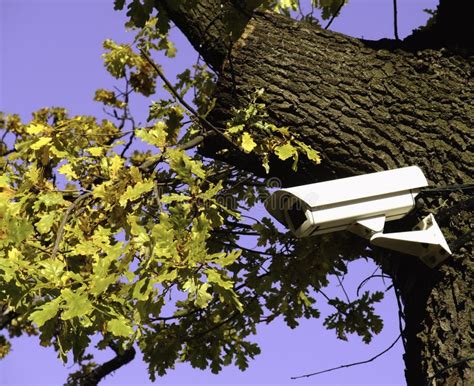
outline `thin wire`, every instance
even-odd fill
[[[426,386],[428,386],[432,385],[432,382],[447,370],[450,368],[456,367],[460,365],[468,362],[474,360],[474,356],[470,356],[457,361],[443,368],[435,373],[434,375],[427,379],[427,381]]]
[[[294,379],[305,378],[325,373],[334,371],[339,369],[346,368],[371,362],[378,358],[387,352],[392,348],[393,348],[398,341],[401,337],[401,333],[391,345],[381,352],[373,357],[367,360],[352,363],[343,365],[336,367],[313,373],[303,375],[290,378],[294,380]]]
[[[398,33],[398,28],[397,11],[397,0],[393,0],[394,19],[394,34],[395,38],[398,42],[399,39],[400,41]]]
[[[328,23],[328,24],[323,28],[327,30],[330,26],[334,20],[339,14],[339,13],[344,5],[345,4],[345,0],[342,0],[338,8]]]
[[[420,194],[425,194],[441,192],[465,191],[474,190],[474,184],[459,184],[455,185],[449,185],[442,187],[430,187],[421,189]]]

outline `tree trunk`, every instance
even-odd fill
[[[260,87],[265,89],[264,100],[267,105],[270,120],[281,126],[287,126],[301,134],[305,142],[321,152],[322,162],[320,166],[303,161],[295,174],[286,163],[272,160],[271,175],[280,178],[287,186],[413,165],[421,166],[431,185],[438,186],[473,183],[474,167],[472,121],[474,117],[472,68],[473,60],[469,47],[462,47],[462,55],[453,53],[449,48],[425,49],[418,44],[433,43],[425,36],[401,43],[385,40],[377,42],[363,41],[274,14],[257,12],[250,19],[248,10],[241,10],[231,1],[222,2],[228,13],[239,11],[246,25],[239,39],[228,40],[218,0],[198,0],[198,9],[206,10],[206,14],[170,8],[168,0],[159,2],[168,10],[171,17],[205,59],[218,71],[217,103],[209,118],[213,124],[222,127],[231,114],[231,108],[246,106],[248,95]],[[414,257],[377,250],[373,256],[392,277],[401,297],[404,307],[406,352],[404,356],[407,384],[417,386],[426,384],[473,385],[471,344],[472,336],[471,304],[474,200],[460,191],[421,197],[416,212],[390,226],[394,229],[409,229],[427,212],[434,213],[454,254],[436,269],[430,269]],[[264,172],[253,157],[236,152],[218,153],[228,145],[216,136],[206,140],[200,151],[206,156],[217,157],[263,176]],[[446,45],[454,39],[451,33]]]

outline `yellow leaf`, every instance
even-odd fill
[[[47,126],[44,125],[40,123],[32,123],[26,127],[26,130],[28,134],[33,135],[39,134],[44,132],[47,131]]]
[[[51,137],[43,137],[41,138],[33,144],[31,145],[31,149],[34,150],[38,150],[53,140],[52,139]]]
[[[275,150],[275,154],[283,161],[289,158],[295,156],[296,152],[295,148],[289,143],[284,144],[286,145],[276,147]]]
[[[297,145],[304,151],[308,159],[309,159],[315,162],[316,163],[320,163],[321,161],[320,156],[318,151],[312,148],[304,143],[300,141],[296,141]]]
[[[269,159],[268,154],[266,153],[263,158],[262,165],[264,168],[267,174],[268,174],[270,170]]]
[[[119,172],[123,167],[124,165],[124,161],[120,156],[116,155],[110,160],[110,166],[109,171],[110,169],[110,175],[112,178],[116,178],[118,176]]]
[[[68,154],[66,151],[60,150],[56,147],[54,145],[49,148],[49,149],[52,154],[59,158],[65,158],[69,155]]]
[[[97,157],[101,156],[104,150],[104,148],[102,147],[91,147],[86,150],[92,155],[92,156]]]
[[[134,201],[142,195],[152,190],[155,185],[153,181],[148,181],[146,182],[139,182],[134,186],[128,186],[127,189],[120,199],[119,202],[122,207],[125,207],[128,201]]]
[[[145,129],[141,129],[136,131],[136,135],[145,142],[146,142],[159,148],[163,148],[167,143],[166,123],[159,121],[154,126]]]
[[[245,152],[250,153],[256,146],[256,144],[253,139],[248,132],[244,132],[242,136],[242,148],[243,148]]]
[[[8,177],[6,176],[0,176],[0,197],[4,197],[6,199],[15,195],[15,190],[10,186]]]
[[[77,179],[78,177],[72,168],[71,164],[67,163],[68,164],[65,164],[58,169],[59,173],[63,174],[64,175],[70,180]]]
[[[25,174],[25,178],[29,180],[34,184],[38,183],[38,182],[42,176],[41,170],[35,165],[37,164],[32,164],[28,169]]]

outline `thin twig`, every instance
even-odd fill
[[[351,303],[351,301],[348,295],[342,282],[342,281],[337,273],[336,272],[336,276],[340,286],[341,287],[344,294],[346,298],[348,303]]]
[[[123,149],[120,155],[122,158],[126,155],[125,154],[128,150],[132,144],[135,138],[136,134],[135,130],[133,130],[129,139],[127,143]]]
[[[206,119],[199,114],[192,106],[187,103],[184,99],[176,90],[161,70],[142,49],[141,53],[143,56],[153,68],[157,74],[164,83],[172,94],[189,112],[199,120],[204,126],[221,135],[229,141],[230,141],[221,131]]]
[[[17,150],[13,149],[7,149],[4,153],[0,154],[1,157],[5,157],[15,152]]]
[[[92,195],[92,192],[90,192],[85,194],[78,197],[67,209],[64,215],[58,230],[56,237],[55,243],[51,254],[51,258],[54,260],[58,252],[60,243],[64,234],[64,229],[66,225],[70,215],[74,209],[78,206],[81,201],[88,197]]]
[[[2,143],[4,141],[9,132],[8,128],[7,130],[6,128],[5,131],[2,136],[1,139]]]
[[[352,363],[343,365],[336,367],[320,371],[303,375],[299,376],[291,377],[291,379],[296,380],[294,379],[306,378],[325,373],[330,372],[344,368],[352,367],[358,365],[369,363],[373,361],[381,356],[393,348],[400,338],[401,336],[400,334],[391,345],[384,350],[378,354],[367,360]]]
[[[187,150],[197,146],[201,143],[202,143],[206,136],[203,134],[204,135],[199,135],[197,136],[185,143],[177,146],[178,149],[183,150]],[[139,168],[141,170],[145,170],[151,167],[157,163],[161,162],[162,159],[164,154],[161,154],[161,156],[157,158],[152,157],[147,160],[140,165]]]
[[[222,233],[226,234],[229,233],[235,235],[255,236],[260,236],[260,233],[256,232],[243,231],[239,231],[224,229],[215,229],[210,231],[213,233]],[[253,251],[256,253],[257,253],[257,251]]]
[[[224,246],[233,246],[233,247],[241,249],[243,251],[259,255],[264,255],[272,257],[274,257],[278,255],[283,255],[281,254],[277,254],[260,251],[244,247],[229,239],[228,238],[228,243],[229,241],[230,245],[222,241],[216,240],[218,242]]]
[[[325,298],[329,305],[333,306],[337,311],[338,312],[346,316],[347,318],[348,314],[346,311],[345,311],[341,309],[335,304],[330,304],[331,299],[330,299],[328,295],[324,293],[321,289],[318,289],[315,291],[323,295],[324,299]]]
[[[201,308],[195,308],[186,313],[181,315],[156,317],[151,317],[150,320],[155,321],[164,321],[177,320],[186,317],[190,316],[198,312],[202,312],[204,310]]]

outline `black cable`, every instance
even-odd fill
[[[421,189],[420,194],[427,195],[440,193],[444,192],[467,191],[474,191],[474,184],[460,184],[456,185],[449,185],[442,187],[429,187]]]
[[[397,4],[397,0],[393,0],[394,21],[394,32],[395,40],[399,41],[398,28],[398,17]]]
[[[328,29],[334,20],[339,14],[339,13],[344,5],[345,4],[345,0],[342,0],[338,8],[334,14],[332,16],[330,20],[324,28],[326,30]]]
[[[456,367],[460,365],[468,362],[474,360],[474,356],[470,356],[457,361],[445,367],[438,371],[432,376],[427,379],[426,386],[430,386],[434,380],[444,373],[444,372],[450,368]]]

